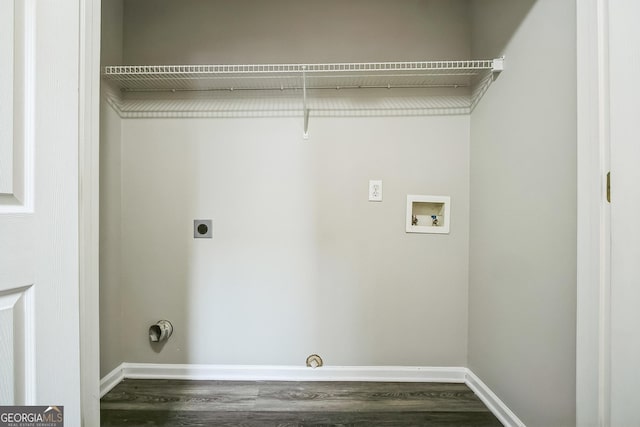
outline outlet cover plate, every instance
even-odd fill
[[[369,201],[382,201],[382,180],[370,180],[369,183]]]

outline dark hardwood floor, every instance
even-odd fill
[[[465,384],[448,383],[385,383],[363,382],[250,382],[159,380],[124,380],[101,399],[102,427],[121,426],[247,426],[251,427],[292,426],[469,426],[477,427],[502,425]]]

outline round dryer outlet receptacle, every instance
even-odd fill
[[[212,239],[212,219],[195,219],[193,225],[193,237],[197,239]]]

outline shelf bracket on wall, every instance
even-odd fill
[[[494,76],[498,74],[504,70],[504,61],[505,57],[503,56],[499,58],[497,58],[492,60],[492,72]]]
[[[504,69],[504,63],[505,57],[503,56],[489,61],[490,67],[484,77],[480,79],[479,83],[476,84],[472,91],[471,98],[471,105],[470,110],[472,113],[474,109],[491,85],[498,77]]]
[[[307,104],[307,93],[306,70],[306,66],[302,67],[303,91],[303,110],[304,122],[303,139],[309,139],[308,129],[309,111]]]

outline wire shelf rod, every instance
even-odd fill
[[[153,92],[164,93],[187,92],[219,92],[242,91],[270,91],[274,92],[287,91],[303,91],[305,87],[299,86],[291,87],[265,88],[208,88],[204,89],[182,88],[161,89],[155,88],[122,88],[121,91],[128,93],[148,93]],[[321,86],[307,87],[307,90],[329,90],[333,91],[340,90],[369,89],[433,89],[446,88],[450,89],[463,88],[467,88],[471,86],[467,84],[430,84],[428,85],[357,85],[335,86]]]
[[[351,75],[347,74],[333,75],[316,75],[311,78],[315,79],[338,79],[343,78],[347,79],[360,78],[411,78],[440,77],[438,78],[451,77],[472,77],[477,76],[481,73],[473,71],[467,71],[463,72],[454,72],[442,73],[431,75],[427,75],[419,73],[395,74],[363,74]],[[126,75],[119,79],[119,81],[168,81],[181,80],[188,81],[209,80],[214,79],[220,81],[233,79],[239,77],[229,76],[219,76],[215,77],[198,75],[193,77],[184,75],[170,76],[150,77],[143,75]],[[263,76],[253,76],[252,78],[268,80],[270,79],[274,80],[286,77],[291,78],[296,76],[281,76],[273,75]]]

